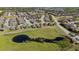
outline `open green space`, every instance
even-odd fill
[[[11,51],[51,51],[56,50],[54,51],[62,50],[64,48],[68,47],[70,43],[67,42],[69,42],[68,39],[65,39],[59,42],[55,43],[42,43],[31,41],[26,42],[22,43],[16,43],[12,41],[12,38],[17,35],[23,34],[27,35],[32,38],[38,38],[39,37],[44,38],[53,39],[57,37],[58,36],[62,36],[60,35],[56,32],[55,28],[51,27],[53,28],[40,28],[33,30],[29,30],[25,32],[15,34],[5,35],[0,35],[0,50]]]

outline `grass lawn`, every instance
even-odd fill
[[[79,21],[79,17],[77,17],[75,18],[73,19]]]
[[[67,42],[68,44],[68,41],[66,39],[58,43],[42,43],[31,41],[26,42],[22,43],[18,43],[12,42],[12,38],[17,35],[24,34],[25,34],[31,37],[31,38],[35,38],[39,37],[44,38],[53,39],[58,36],[62,36],[60,35],[56,32],[55,28],[51,27],[53,28],[41,28],[33,30],[28,30],[28,31],[16,34],[4,35],[0,35],[0,50],[13,51],[51,51],[56,50],[54,51],[62,50],[60,49],[67,47],[63,45],[67,45],[68,46]],[[61,44],[61,42],[62,42],[62,43]],[[64,42],[66,43],[63,43]]]

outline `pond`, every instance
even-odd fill
[[[13,42],[20,43],[24,42],[30,39],[29,36],[25,35],[18,35],[12,38],[12,40]]]
[[[52,41],[60,41],[64,39],[63,37],[57,37]]]
[[[51,39],[41,38],[30,38],[29,36],[25,35],[18,35],[14,37],[13,36],[12,41],[18,43],[22,43],[28,41],[34,41],[42,43],[40,42],[46,42],[51,43],[60,41],[64,39],[63,37],[56,37],[55,39]]]
[[[51,43],[60,41],[64,39],[63,37],[57,37],[53,39],[41,38],[35,38],[30,41],[34,41],[42,43],[44,42]]]

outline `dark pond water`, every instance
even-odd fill
[[[31,40],[31,41],[42,42],[40,43],[44,42],[51,43],[60,41],[64,39],[63,37],[56,37],[55,39],[51,39],[43,38],[36,38]]]
[[[55,39],[51,39],[41,38],[30,38],[29,36],[25,35],[18,35],[12,38],[12,40],[13,42],[20,43],[24,42],[28,40],[29,41],[34,41],[42,43],[43,42],[51,43],[60,41],[64,39],[63,37],[56,37]]]
[[[27,35],[18,35],[12,38],[12,40],[13,42],[20,43],[24,42],[30,39]]]
[[[60,41],[64,39],[63,37],[57,37],[52,41]]]

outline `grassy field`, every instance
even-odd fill
[[[29,30],[25,32],[15,34],[5,35],[0,35],[0,50],[9,51],[26,51],[24,50],[29,51],[55,51],[62,50],[67,47],[68,47],[70,43],[67,42],[69,42],[68,39],[65,39],[59,42],[55,43],[42,43],[31,41],[26,42],[22,43],[16,43],[12,41],[12,38],[17,35],[23,34],[27,35],[32,38],[36,38],[39,37],[44,38],[53,39],[57,37],[58,36],[62,36],[60,35],[56,32],[55,28],[51,27],[53,28],[41,28],[33,30]]]

